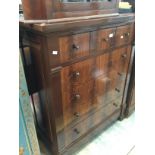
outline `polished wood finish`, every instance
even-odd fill
[[[50,143],[51,152],[55,155],[65,154],[70,155],[80,147],[83,142],[88,142],[91,133],[97,134],[98,133],[120,117],[125,102],[124,96],[127,85],[127,78],[130,73],[129,71],[131,58],[132,57],[131,46],[133,39],[133,26],[134,16],[129,14],[116,17],[99,18],[79,21],[79,18],[69,21],[62,21],[41,25],[36,24],[32,25],[20,24],[20,29],[25,31],[30,44],[32,54],[34,58],[35,69],[37,76],[38,89],[41,101],[42,118],[43,122],[38,123],[40,131],[45,139]],[[130,33],[130,36],[123,41],[118,38],[125,33]],[[75,26],[74,22],[80,22]]]
[[[22,0],[24,16],[25,19],[46,19],[61,18],[70,17],[85,16],[92,15],[116,13],[118,12],[118,0],[114,0],[102,2],[88,2],[70,3],[64,3],[59,0],[32,0]]]

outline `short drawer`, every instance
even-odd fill
[[[91,129],[100,123],[105,120],[110,116],[116,111],[120,109],[120,105],[121,105],[120,99],[115,99],[114,101],[108,104],[108,105],[98,109],[96,112],[89,116],[84,120],[79,123],[73,127],[69,128],[65,128],[64,130],[65,144],[67,146],[74,142],[75,141],[83,135],[87,133]]]
[[[107,28],[109,29],[104,29],[92,32],[91,35],[92,40],[91,41],[91,47],[92,51],[94,48],[95,52],[101,52],[103,52],[101,51],[106,50],[112,48],[114,46],[115,32],[116,28]]]
[[[128,25],[117,27],[116,32],[116,37],[115,35],[116,39],[115,46],[121,46],[122,45],[131,43],[131,42],[133,39],[134,33],[133,35],[134,31],[134,24],[133,23]]]
[[[47,39],[47,45],[49,53],[49,61],[51,66],[55,66],[68,61],[78,58],[84,57],[89,55],[89,46],[90,34],[88,33],[80,33],[82,34],[78,34],[66,36],[55,36]]]

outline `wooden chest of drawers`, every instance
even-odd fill
[[[44,26],[40,25],[29,25],[20,24],[21,34],[25,31],[30,45],[36,73],[41,102],[42,112],[42,122],[38,122],[38,125],[43,135],[50,145],[51,151],[54,155],[63,154],[70,155],[84,143],[90,140],[91,135],[97,134],[120,117],[124,104],[124,94],[126,91],[126,79],[129,73],[128,70],[132,54],[131,45],[134,38],[134,16],[130,14],[110,18],[96,19],[78,21],[77,27],[74,23],[68,23],[63,21],[61,26],[57,23],[45,24]],[[55,27],[52,30],[51,27]],[[41,115],[38,112],[37,115]]]

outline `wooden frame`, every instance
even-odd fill
[[[25,19],[45,19],[62,18],[69,17],[86,16],[90,15],[107,14],[117,13],[118,11],[118,6],[119,0],[114,0],[103,2],[93,2],[85,3],[87,2],[71,3],[65,3],[59,1],[61,0],[33,0],[33,2],[30,0],[22,0],[24,15]]]

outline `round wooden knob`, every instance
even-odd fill
[[[74,115],[75,116],[78,118],[79,116],[80,118],[80,114],[77,112],[75,112]]]
[[[80,76],[80,72],[74,72],[73,75],[74,78],[78,78]]]
[[[74,97],[75,102],[76,101],[80,100],[81,96],[78,94],[77,93]]]
[[[115,103],[112,104],[116,107],[117,107],[119,106]]]
[[[80,47],[80,46],[74,44],[72,45],[73,49],[74,49],[78,50]]]
[[[122,76],[122,74],[120,72],[116,73],[120,76]]]
[[[119,93],[121,91],[117,88],[115,88],[115,91]]]
[[[109,38],[103,38],[102,41],[107,42],[109,41]]]
[[[74,131],[76,134],[80,134],[80,131],[76,128],[75,127]]]
[[[127,37],[131,34],[128,32],[123,34],[125,35],[123,36]]]
[[[121,57],[123,58],[127,58],[127,54],[122,54]]]

